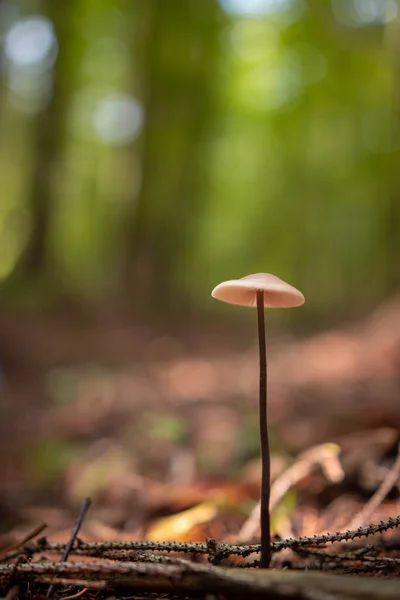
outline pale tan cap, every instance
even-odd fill
[[[245,306],[254,307],[257,305],[256,296],[257,291],[264,291],[264,306],[271,308],[284,308],[300,306],[305,302],[305,297],[299,290],[272,274],[266,273],[258,273],[249,275],[237,280],[230,280],[223,282],[214,288],[212,292],[212,296],[217,299],[231,304]]]

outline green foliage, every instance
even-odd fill
[[[283,522],[289,521],[296,507],[297,501],[297,494],[295,489],[290,489],[284,496],[277,507],[272,511],[271,520],[271,526],[274,531],[279,531]]]
[[[142,427],[148,432],[149,439],[163,440],[178,445],[182,444],[187,438],[187,427],[185,421],[176,416],[170,415],[161,415],[159,416],[152,414],[143,419]]]
[[[77,455],[78,449],[71,443],[49,438],[46,439],[42,438],[32,443],[27,453],[28,471],[33,481],[40,486],[44,486],[53,484],[56,478],[62,474],[73,458]]]
[[[52,0],[43,0],[42,10],[53,22],[58,43],[58,59],[47,75],[53,78],[53,93],[48,102],[29,115],[5,70],[2,91],[4,106],[0,170],[3,181],[3,200],[0,209],[0,274],[5,292],[11,284],[11,304],[25,304],[38,280],[46,298],[68,294],[96,304],[105,296],[154,315],[161,296],[165,315],[204,307],[219,310],[208,298],[210,289],[221,280],[258,271],[273,271],[299,286],[309,299],[305,309],[278,318],[332,321],[367,310],[399,286],[398,264],[400,231],[398,158],[400,150],[398,126],[399,92],[398,14],[379,19],[357,14],[354,2],[319,0],[288,2],[284,10],[257,15],[228,14],[214,0],[169,2],[141,0],[132,4],[122,0],[70,2],[62,13],[55,11]],[[134,99],[142,111],[134,133],[124,139],[124,129],[129,130],[129,116],[100,112],[103,101],[118,94]],[[123,120],[119,138],[112,123],[118,118]],[[13,269],[22,285],[14,286]]]

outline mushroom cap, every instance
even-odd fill
[[[266,273],[258,273],[249,275],[237,280],[230,280],[223,282],[215,287],[212,292],[212,296],[217,299],[235,305],[254,307],[257,305],[257,291],[264,291],[264,306],[271,308],[284,308],[300,306],[305,302],[305,297],[299,290],[272,274]]]

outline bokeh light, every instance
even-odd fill
[[[99,101],[95,109],[93,117],[93,123],[96,133],[103,142],[113,145],[124,145],[133,141],[139,134],[143,125],[143,110],[140,104],[131,95],[120,93],[115,93],[107,95]]]
[[[349,27],[362,27],[368,25],[381,25],[394,20],[398,14],[398,3],[394,0],[332,0],[332,5],[333,11],[337,19],[343,24]]]
[[[300,5],[302,4],[301,0],[219,0],[220,3],[223,9],[232,14],[244,16],[264,16],[289,10],[293,8],[299,8],[294,5]]]
[[[52,24],[49,20],[42,16],[33,16],[16,22],[6,35],[4,48],[7,59],[17,68],[26,68],[39,67],[42,69],[52,66],[56,57],[57,48],[57,44]]]
[[[57,42],[52,23],[46,18],[42,16],[34,16],[16,21],[5,35],[4,50],[6,61],[6,79],[10,92],[9,99],[13,106],[23,112],[34,113],[43,109],[50,100],[52,91],[52,68],[57,56]]]

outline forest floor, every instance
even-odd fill
[[[274,538],[273,571],[256,576],[257,546],[259,539],[257,508],[260,474],[256,407],[257,387],[257,358],[255,348],[216,355],[180,352],[175,340],[160,337],[147,348],[145,360],[112,368],[96,363],[54,367],[46,373],[45,386],[48,402],[29,409],[29,419],[15,409],[18,423],[2,420],[0,503],[0,594],[10,599],[41,597],[50,591],[59,598],[141,598],[150,593],[210,598],[210,593],[238,597],[250,594],[274,598],[400,598],[400,543],[399,456],[400,402],[400,301],[396,298],[356,325],[298,341],[271,345],[269,368],[269,413],[272,442],[272,522]],[[66,566],[58,562],[71,533],[83,502],[89,496],[92,501]],[[352,589],[349,580],[319,580],[320,573],[364,575],[380,583]],[[344,532],[343,536],[323,537],[329,532]],[[277,569],[285,578],[274,581]],[[368,529],[369,523],[385,523]],[[357,536],[345,532],[359,529]]]

